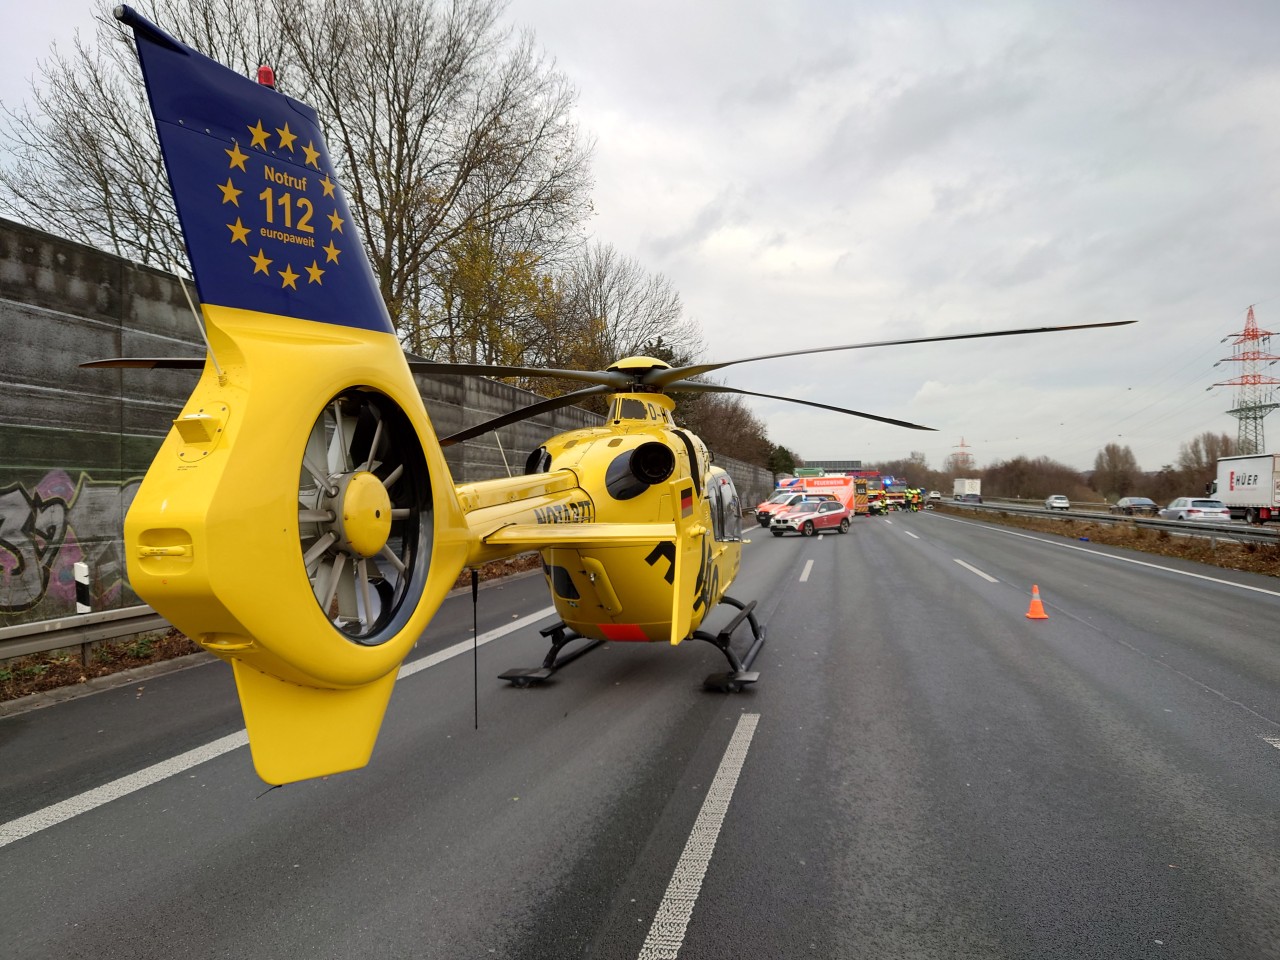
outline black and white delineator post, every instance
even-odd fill
[[[91,612],[89,570],[87,563],[83,562],[75,562],[73,566],[74,571],[76,602],[76,614],[84,614]]]

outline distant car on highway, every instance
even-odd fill
[[[1172,520],[1191,521],[1228,522],[1231,518],[1229,509],[1219,500],[1200,498],[1185,497],[1176,499],[1159,511],[1160,517]]]
[[[942,494],[936,490],[929,491],[927,499],[931,502],[940,502],[942,499]]]
[[[1070,500],[1064,495],[1057,494],[1051,495],[1043,502],[1046,509],[1070,510]]]
[[[797,532],[804,536],[808,537],[824,530],[847,533],[850,526],[850,510],[837,500],[825,500],[823,501],[807,501],[793,507],[774,517],[770,526],[770,533],[779,538],[788,532]]]
[[[1161,508],[1153,500],[1143,497],[1124,497],[1108,508],[1110,513],[1132,516],[1137,515],[1146,515],[1155,516],[1159,513]]]

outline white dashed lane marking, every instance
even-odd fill
[[[978,569],[958,558],[953,558],[956,563],[978,576],[989,582],[994,583],[999,582],[997,579]]]

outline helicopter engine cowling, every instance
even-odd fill
[[[606,470],[605,488],[615,500],[630,500],[656,484],[662,483],[671,477],[676,465],[675,454],[667,444],[656,441],[648,441],[635,448],[615,457]]]

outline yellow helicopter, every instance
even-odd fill
[[[173,624],[233,667],[256,769],[265,782],[279,784],[361,767],[370,756],[398,669],[463,570],[520,552],[539,551],[561,623],[546,631],[552,647],[542,667],[503,675],[516,684],[538,681],[569,659],[561,650],[571,640],[681,643],[692,636],[720,647],[731,669],[706,681],[733,690],[756,680],[750,664],[765,636],[752,607],[725,595],[741,564],[741,508],[732,482],[698,437],[676,425],[670,391],[711,391],[766,396],[690,379],[735,363],[836,350],[1116,325],[1107,323],[853,344],[675,368],[651,357],[629,357],[600,372],[406,360],[378,291],[311,108],[237,74],[171,37],[126,6],[115,14],[134,31],[162,150],[200,298],[207,353],[203,359],[114,359],[84,365],[104,367],[200,367],[201,377],[153,461],[124,522],[128,570],[133,590]],[[592,385],[437,440],[410,370],[431,374],[566,376]],[[600,393],[612,396],[605,424],[552,437],[530,456],[524,476],[454,485],[441,448]],[[699,630],[709,611],[723,602],[738,610],[729,624],[713,636]],[[818,403],[794,402],[916,429],[921,425]],[[730,646],[731,635],[745,620],[753,643],[741,658]]]

